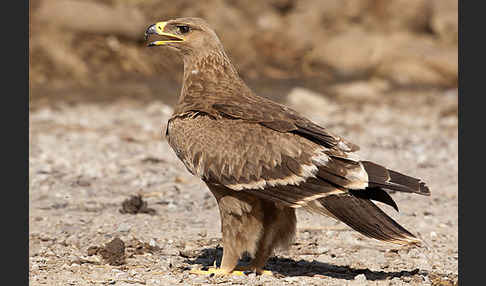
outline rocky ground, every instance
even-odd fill
[[[281,251],[268,261],[266,268],[274,272],[274,276],[258,276],[251,274],[244,276],[213,277],[190,274],[190,270],[218,264],[222,254],[219,216],[215,200],[202,182],[189,174],[170,149],[162,135],[172,110],[170,102],[163,97],[147,100],[125,97],[99,102],[87,100],[49,100],[45,102],[32,96],[30,119],[29,267],[30,285],[362,285],[457,285],[458,265],[458,176],[457,90],[399,91],[379,92],[380,83],[369,93],[370,85],[357,83],[334,86],[335,97],[320,95],[303,88],[292,88],[277,99],[288,104],[329,129],[360,145],[362,157],[425,180],[433,193],[430,197],[399,193],[392,194],[400,209],[399,213],[381,204],[382,208],[425,242],[422,248],[405,248],[366,238],[333,219],[298,211],[297,238],[288,251]],[[165,98],[175,97],[170,89]],[[265,96],[276,97],[262,89]]]

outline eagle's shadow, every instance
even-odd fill
[[[346,266],[338,266],[313,260],[313,261],[300,260],[298,261],[288,258],[273,256],[267,261],[265,269],[271,271],[278,276],[290,277],[293,276],[313,276],[317,274],[339,279],[352,280],[359,274],[364,274],[367,280],[385,280],[389,279],[414,276],[419,273],[419,269],[415,269],[411,271],[388,272],[382,271],[372,271],[368,269],[357,269]],[[201,250],[200,254],[196,257],[190,258],[186,258],[185,263],[193,265],[202,265],[203,269],[215,265],[219,266],[222,258],[222,247],[206,248]],[[248,256],[240,260],[239,265],[247,265],[250,260]]]

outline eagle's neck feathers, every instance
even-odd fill
[[[212,104],[227,101],[231,101],[231,97],[241,97],[242,94],[253,94],[249,88],[240,77],[236,69],[223,49],[194,55],[186,55],[183,57],[184,63],[184,71],[182,88],[178,103],[174,111],[174,114],[184,113],[192,110],[205,112],[211,114],[213,113]]]

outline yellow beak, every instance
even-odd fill
[[[181,42],[186,40],[181,36],[170,33],[164,32],[164,29],[167,24],[167,22],[159,22],[154,24],[153,24],[148,27],[145,32],[145,40],[147,40],[148,39],[150,35],[156,35],[163,36],[168,38],[167,40],[163,40],[155,41],[149,43],[148,46],[158,46],[173,42]]]

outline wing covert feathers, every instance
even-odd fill
[[[305,118],[289,107],[274,102],[262,97],[256,97],[252,96],[250,101],[246,97],[238,98],[232,98],[232,101],[227,103],[216,103],[211,106],[213,108],[223,116],[235,119],[239,119],[260,124],[273,130],[284,133],[294,133],[318,144],[328,148],[335,148],[347,152],[351,152],[359,150],[358,146],[338,136],[333,134],[324,128]]]
[[[329,215],[338,219],[364,235],[381,240],[402,244],[415,243],[420,241],[370,201],[379,201],[389,205],[398,211],[397,205],[384,189],[429,195],[431,191],[420,180],[396,172],[369,161],[363,161],[342,149],[325,147],[294,133],[283,133],[259,124],[237,119],[224,118],[216,119],[201,113],[183,118],[173,118],[168,123],[168,142],[191,173],[200,177],[207,183],[221,185],[233,191],[242,191],[289,207],[298,208],[302,207],[311,211]]]
[[[356,156],[340,149],[324,147],[293,133],[282,133],[258,124],[236,119],[215,119],[200,113],[171,119],[168,125],[169,143],[189,171],[209,183],[223,185],[235,191],[249,190],[260,191],[265,198],[275,197],[275,200],[284,201],[295,207],[303,206],[310,201],[337,192],[352,192],[359,197],[383,202],[398,209],[392,198],[383,189],[428,194],[428,188],[419,180],[387,169],[377,164],[367,161],[361,161]],[[284,186],[290,187],[278,189]]]

